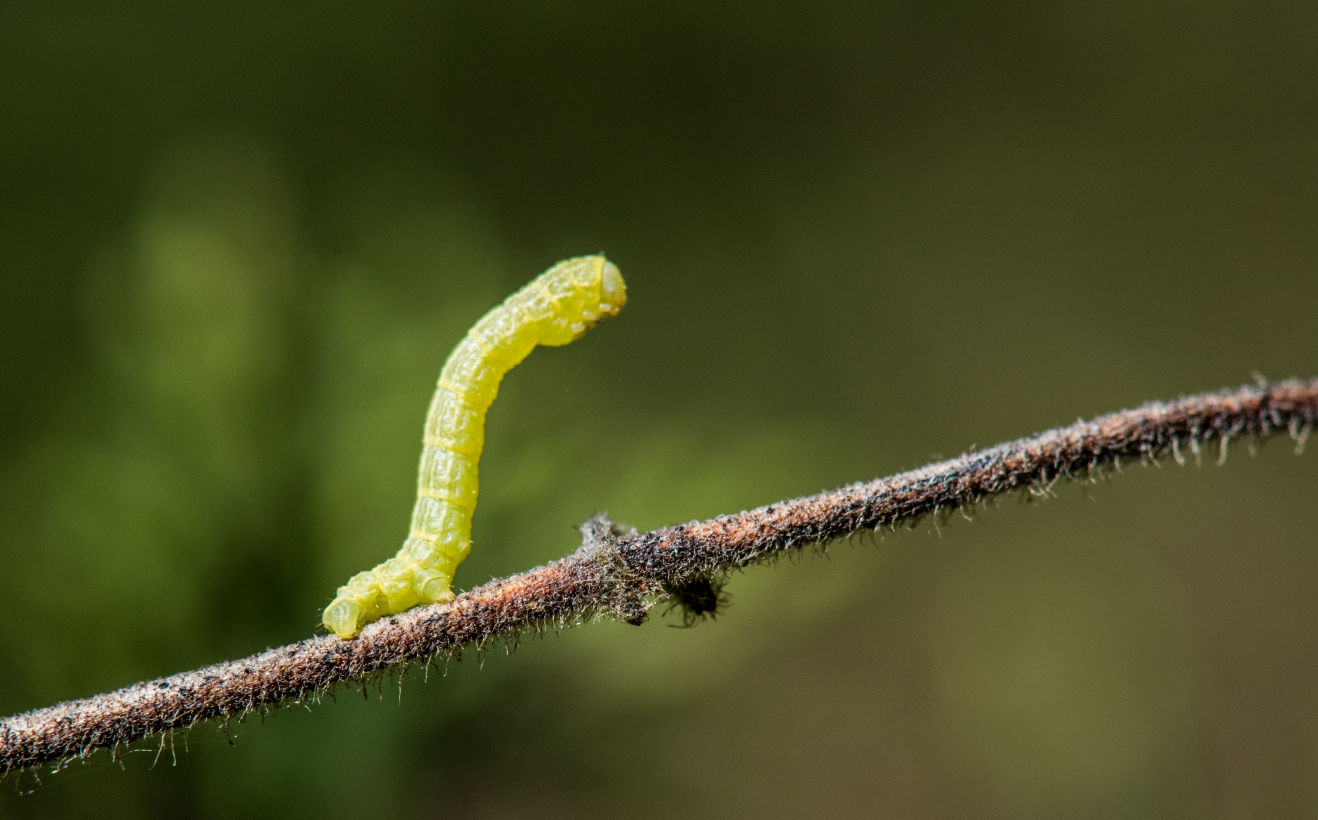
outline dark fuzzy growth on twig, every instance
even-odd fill
[[[318,696],[339,682],[364,680],[384,670],[452,655],[466,645],[483,646],[488,639],[600,613],[635,624],[644,619],[647,605],[671,590],[690,590],[691,579],[705,578],[793,548],[965,506],[1016,488],[1044,488],[1060,478],[1088,478],[1093,470],[1129,457],[1152,459],[1215,442],[1223,449],[1232,438],[1289,433],[1300,448],[1318,418],[1318,379],[1257,385],[1151,404],[1053,430],[901,474],[718,518],[641,533],[622,533],[601,517],[586,523],[582,548],[561,560],[467,591],[448,604],[419,607],[369,625],[355,640],[317,637],[248,657],[17,715],[0,721],[0,771],[7,772],[47,762],[72,759],[214,718],[230,718],[291,699]]]
[[[725,590],[726,582],[723,578],[716,579],[708,575],[700,575],[680,582],[663,585],[664,589],[674,602],[673,607],[681,607],[683,614],[683,626],[688,628],[694,626],[707,618],[716,619],[719,610],[725,608],[728,603],[728,596]]]

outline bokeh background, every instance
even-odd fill
[[[1145,400],[1318,371],[1318,25],[1310,3],[792,3],[285,3],[61,5],[10,1],[0,15],[0,619],[0,713],[8,714],[284,644],[311,634],[336,584],[397,549],[411,505],[422,414],[446,352],[479,314],[558,258],[605,250],[629,279],[627,311],[569,348],[541,351],[509,377],[490,416],[474,551],[457,578],[466,587],[546,561],[575,548],[575,524],[599,510],[640,529],[718,514],[885,474]],[[1109,483],[1060,487],[1046,504],[1007,499],[964,520],[857,538],[730,578],[731,608],[692,630],[660,605],[641,628],[604,622],[466,656],[446,669],[342,688],[324,702],[196,728],[158,756],[158,742],[0,783],[2,816],[344,816],[1311,816],[1318,812],[1318,569],[1314,533],[1318,462],[1283,439],[1200,466],[1129,467]]]

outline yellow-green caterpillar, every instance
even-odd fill
[[[367,571],[358,573],[342,586],[322,615],[325,626],[340,637],[353,637],[367,622],[425,603],[444,602],[454,597],[450,586],[456,567],[469,554],[471,521],[478,494],[477,465],[483,444],[485,415],[495,398],[503,375],[523,360],[537,344],[562,346],[580,337],[602,317],[616,314],[626,304],[625,286],[617,267],[601,256],[586,256],[560,261],[490,311],[472,327],[446,360],[426,419],[418,478],[418,492],[409,535],[396,556]]]

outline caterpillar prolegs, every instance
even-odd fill
[[[369,570],[356,574],[340,588],[322,616],[325,626],[343,639],[354,636],[370,621],[426,603],[451,600],[450,584],[457,566],[469,553],[471,521],[478,494],[477,465],[483,445],[485,417],[504,374],[523,360],[536,345],[562,346],[580,337],[602,317],[614,315],[626,304],[625,285],[617,267],[601,256],[582,256],[557,263],[486,314],[467,333],[444,364],[426,419],[418,478],[418,491],[409,534],[396,556]]]

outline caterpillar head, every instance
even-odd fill
[[[545,313],[533,308],[526,311],[537,318],[537,343],[553,346],[566,344],[580,337],[602,318],[617,314],[626,303],[626,288],[618,267],[600,255],[573,258],[559,262],[522,292],[540,290],[527,298],[544,296],[553,309]]]
[[[601,257],[603,264],[601,274],[601,295],[599,308],[601,315],[606,316],[616,315],[626,304],[626,288],[620,272],[617,266]]]

